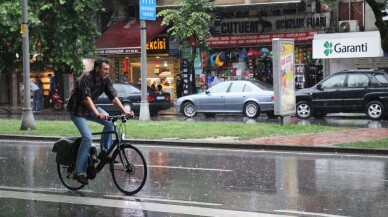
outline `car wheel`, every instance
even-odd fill
[[[307,119],[311,117],[311,113],[312,113],[310,105],[307,101],[301,101],[297,103],[296,108],[296,116],[301,119]]]
[[[132,104],[127,102],[125,102],[124,101],[123,106],[126,112],[127,111],[132,111]]]
[[[381,119],[384,115],[384,108],[382,103],[378,101],[373,101],[369,103],[368,102],[366,113],[367,117],[373,120],[377,120]]]
[[[196,108],[194,104],[190,102],[186,102],[183,106],[183,112],[184,116],[191,118],[192,117],[196,116],[197,114]]]
[[[244,115],[249,118],[257,118],[260,114],[260,109],[257,103],[253,102],[249,102],[245,104],[244,109]]]

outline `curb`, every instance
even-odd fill
[[[290,151],[294,152],[298,151],[307,152],[330,153],[341,153],[354,154],[377,155],[388,155],[388,150],[384,149],[360,149],[350,148],[330,147],[316,146],[312,147],[304,146],[278,145],[257,144],[237,143],[228,143],[200,142],[181,140],[168,141],[166,140],[135,139],[128,139],[124,141],[132,144],[145,145],[177,146],[186,147],[196,147],[228,149],[242,149],[274,151]],[[54,142],[63,137],[34,136],[6,135],[0,135],[0,140],[16,140],[39,141],[43,141]],[[99,142],[99,139],[95,139],[94,142]]]

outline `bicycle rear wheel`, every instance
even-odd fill
[[[113,180],[117,188],[122,192],[127,195],[131,195],[135,194],[140,191],[143,187],[145,183],[147,175],[147,167],[146,162],[144,157],[139,150],[135,147],[129,144],[123,144],[114,152],[110,166],[110,170],[112,175]]]
[[[63,185],[70,190],[76,191],[84,187],[85,186],[72,178],[72,177],[74,169],[75,166],[72,164],[68,166],[60,164],[57,164],[57,169],[59,178]]]

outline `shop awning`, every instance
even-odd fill
[[[111,54],[121,54],[140,53],[141,49],[140,28],[140,20],[121,20],[123,21],[118,21],[113,25],[99,37],[96,41],[96,53],[104,55]],[[147,29],[147,42],[150,41],[160,33],[167,27],[165,26],[161,26],[161,20],[154,21],[146,21]]]

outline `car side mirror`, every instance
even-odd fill
[[[317,85],[317,89],[319,90],[323,90],[323,88],[321,84],[319,82]]]
[[[205,93],[208,94],[211,92],[208,90],[206,90]]]

